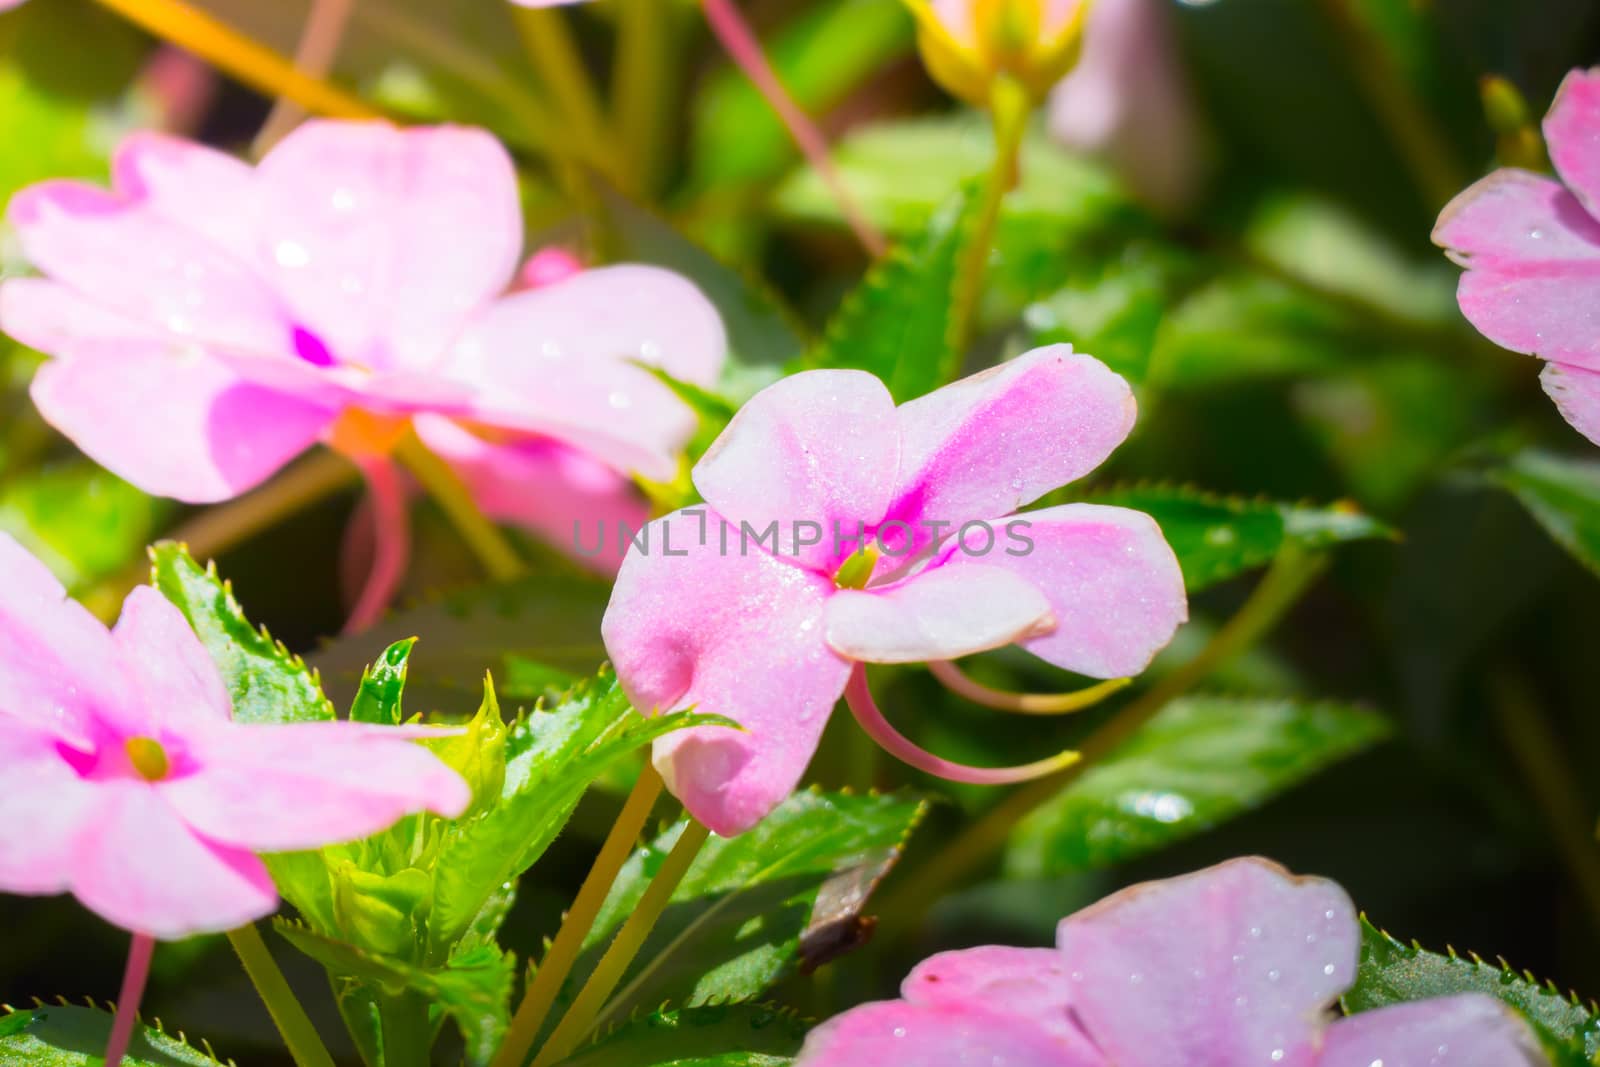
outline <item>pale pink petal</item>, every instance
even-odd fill
[[[261,860],[251,852],[208,842],[190,829],[151,783],[125,779],[102,782],[96,787],[96,811],[89,828],[80,837],[72,877],[72,891],[87,908],[122,928],[166,940],[228,930],[270,914],[277,906],[276,892]]]
[[[931,1006],[897,1001],[867,1003],[832,1018],[811,1030],[795,1063],[797,1067],[985,1067],[1112,1067],[1091,1049],[1067,1049],[1041,1025],[1010,1015],[1000,1015],[966,1004]]]
[[[1546,1067],[1548,1062],[1527,1025],[1511,1008],[1486,995],[1468,994],[1400,1004],[1338,1020],[1328,1031],[1318,1067],[1432,1067],[1446,1063],[1453,1067]]]
[[[520,255],[522,228],[515,172],[509,156],[493,137],[481,131],[449,126],[402,130],[381,122],[311,121],[295,129],[264,158],[257,170],[262,207],[262,260],[298,318],[342,362],[378,368],[437,366],[467,318],[508,286]]]
[[[1555,361],[1600,368],[1600,223],[1558,182],[1520,170],[1500,169],[1463,192],[1443,210],[1432,238],[1467,270],[1459,282],[1458,299],[1463,314],[1482,333],[1501,347]]]
[[[1548,363],[1541,374],[1541,384],[1567,422],[1595,444],[1600,444],[1600,371],[1556,363]]]
[[[1336,884],[1318,879],[1296,879],[1274,864],[1245,858],[1179,878],[1133,886],[1065,919],[1058,929],[1058,945],[1065,956],[1072,982],[1071,999],[1080,1024],[1110,1061],[1121,1067],[1215,1067],[1219,1064],[1267,1064],[1308,1067],[1315,1063],[1320,1021],[1336,996],[1354,980],[1360,937],[1353,904]]]
[[[741,545],[739,533],[703,508],[677,512],[648,526],[648,550],[636,546],[624,561],[602,624],[602,635],[619,680],[634,706],[646,714],[689,707],[740,722],[745,732],[718,726],[676,732],[655,742],[655,762],[672,791],[698,820],[725,837],[751,828],[794,789],[809,762],[851,667],[823,643],[823,603],[834,588],[829,580],[779,561],[758,548]]]
[[[166,335],[159,327],[112,310],[69,287],[43,278],[12,278],[0,284],[0,327],[15,340],[40,351],[60,354],[77,340],[98,340],[161,339]]]
[[[48,568],[7,534],[0,533],[0,676],[0,693],[4,715],[83,747],[93,744],[97,712],[120,703],[125,684],[118,670],[114,645],[105,627],[79,603],[71,599]]]
[[[1600,216],[1600,69],[1586,70],[1579,69],[1570,72],[1563,81],[1543,125],[1551,160],[1561,177],[1590,211]]]
[[[415,421],[418,435],[430,449],[450,463],[487,516],[527,528],[587,567],[611,576],[618,570],[632,533],[642,528],[650,518],[648,503],[629,479],[578,450],[553,439],[537,438],[495,445],[445,418],[420,415]]]
[[[1093,1047],[1073,1020],[1069,1010],[1070,985],[1065,958],[1058,950],[1001,946],[984,946],[970,949],[940,953],[919,963],[901,984],[902,997],[911,1002],[936,1007],[958,1008],[968,1006],[1027,1020],[1051,1035],[1065,1048],[1075,1051],[1084,1062],[1099,1062],[1092,1058]]]
[[[245,263],[253,262],[257,253],[255,185],[253,169],[242,160],[199,143],[153,131],[136,131],[119,142],[112,161],[113,188],[120,196],[143,203],[169,221],[195,231]]]
[[[8,828],[0,836],[0,892],[24,894],[55,894],[69,889],[73,858],[78,852],[80,836],[95,813],[93,785],[84,781],[57,751],[58,739],[53,733],[38,730],[0,713],[0,808],[0,825]]]
[[[459,815],[470,801],[470,790],[461,776],[394,727],[365,727],[345,721],[278,725],[236,725],[191,737],[190,756],[198,766],[193,773],[175,776],[159,784],[162,796],[196,830],[215,841],[259,852],[300,850],[362,838],[383,830],[405,815],[427,810],[450,818]]]
[[[147,720],[142,731],[129,729],[125,732],[159,737],[165,731],[180,732],[193,723],[226,722],[231,718],[231,700],[215,663],[195,634],[181,611],[152,586],[139,586],[128,594],[112,636],[130,688],[125,694],[126,706],[138,709]]]
[[[1009,644],[1049,630],[1052,624],[1051,604],[1028,579],[998,567],[969,564],[957,567],[935,567],[889,586],[861,590],[842,590],[831,596],[825,611],[827,644],[847,659],[876,663],[911,663],[953,659]]]
[[[1016,515],[986,524],[997,533],[992,546],[975,531],[943,551],[944,571],[977,566],[985,570],[1003,568],[1026,580],[1050,602],[1055,624],[1052,630],[1019,642],[1025,649],[1056,665],[1076,673],[1101,678],[1127,677],[1141,672],[1187,618],[1187,600],[1181,569],[1158,525],[1147,514],[1127,509],[1087,504],[1070,504]]]
[[[817,370],[790,376],[762,390],[741,408],[694,469],[693,479],[704,498],[733,524],[747,523],[758,533],[776,522],[780,556],[829,573],[840,555],[836,541],[850,537],[862,522],[869,528],[882,517],[890,501],[899,454],[895,407],[887,389],[875,376],[855,370]],[[817,543],[801,547],[797,542],[814,538]]]
[[[1032,351],[998,367],[956,382],[898,408],[902,442],[899,487],[888,517],[914,523],[929,521],[955,524],[1004,515],[1092,471],[1126,438],[1135,421],[1135,401],[1126,381],[1091,356],[1073,353],[1068,345],[1054,345]],[[931,539],[919,531],[919,545]]]
[[[334,415],[328,409],[243,380],[221,364],[198,352],[183,353],[158,342],[82,342],[65,358],[48,363],[37,372],[30,392],[41,414],[89,456],[146,492],[198,504],[229,499],[259,484],[317,440]]]
[[[105,309],[182,338],[235,347],[257,353],[292,354],[294,326],[277,297],[251,265],[194,230],[172,221],[146,203],[126,201],[113,193],[75,181],[51,181],[29,187],[11,198],[6,217],[18,234],[25,258],[42,273]]]

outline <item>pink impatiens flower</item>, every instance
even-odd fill
[[[1432,238],[1466,269],[1457,296],[1462,311],[1477,329],[1498,345],[1548,361],[1540,380],[1568,422],[1592,441],[1600,445],[1600,71],[1570,72],[1544,121],[1544,131],[1560,181],[1517,168],[1499,169],[1461,193],[1442,212]]]
[[[1061,921],[1054,950],[991,946],[938,954],[917,966],[902,984],[902,1000],[864,1004],[824,1023],[810,1033],[795,1067],[880,1067],[890,1064],[949,1067],[1003,1062],[1008,1067],[1466,1067],[1533,1067],[1548,1064],[1527,1025],[1507,1007],[1484,994],[1461,995],[1403,1004],[1338,1019],[1329,1017],[1333,1002],[1355,979],[1361,935],[1354,907],[1340,886],[1322,879],[1296,878],[1266,860],[1240,859],[1183,877],[1134,886]]]
[[[498,516],[525,523],[568,547],[574,520],[592,521],[590,498],[612,510],[632,474],[668,479],[696,422],[692,411],[638,363],[653,364],[690,383],[711,385],[725,359],[725,336],[717,313],[690,282],[666,270],[630,264],[586,271],[534,290],[506,294],[518,269],[523,234],[516,175],[507,152],[488,133],[454,126],[401,130],[384,123],[315,121],[288,134],[256,167],[198,144],[150,133],[132,135],[116,151],[111,191],[74,181],[48,181],[15,195],[7,213],[25,256],[45,277],[13,279],[0,288],[0,326],[19,340],[56,357],[38,372],[31,391],[41,414],[94,459],[148,492],[199,504],[226,499],[252,488],[319,440],[346,452],[367,468],[384,463],[415,415],[422,441],[459,463]],[[392,493],[398,479],[372,477],[372,488]]]
[[[692,473],[706,504],[656,520],[624,561],[601,630],[624,690],[641,710],[695,707],[736,720],[745,731],[703,726],[655,742],[655,762],[669,786],[697,819],[725,836],[750,828],[796,786],[842,693],[868,730],[898,756],[936,774],[967,781],[1016,781],[1008,772],[962,768],[930,756],[895,734],[873,706],[861,664],[943,661],[1014,643],[1062,668],[1103,679],[1141,671],[1187,616],[1179,564],[1154,521],[1143,513],[1078,503],[1014,515],[1016,509],[1096,468],[1131,431],[1136,405],[1126,382],[1095,359],[1054,345],[897,407],[879,379],[858,371],[810,371],[781,380],[747,402]]]
[[[229,929],[268,915],[278,904],[273,884],[258,853],[311,849],[376,833],[407,814],[428,810],[453,818],[470,803],[470,791],[461,777],[412,739],[419,730],[337,722],[250,726],[231,721],[231,702],[215,665],[177,608],[152,587],[135,588],[111,632],[70,598],[48,570],[7,535],[0,536],[0,763],[0,820],[10,829],[0,837],[0,891],[28,894],[73,893],[89,910],[138,935],[168,939]]]

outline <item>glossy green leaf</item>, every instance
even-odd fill
[[[953,380],[960,363],[953,312],[957,286],[979,199],[976,186],[961,192],[938,211],[921,234],[896,247],[874,267],[833,318],[822,341],[805,359],[807,368],[843,368],[865,370],[883,380],[897,402],[906,402]]]
[[[1492,478],[1512,493],[1553,539],[1590,571],[1600,574],[1600,461],[1568,458],[1530,449],[1519,454],[1491,474]]]
[[[1488,963],[1472,953],[1464,958],[1451,949],[1446,955],[1430,952],[1413,943],[1406,945],[1371,924],[1363,916],[1361,954],[1355,983],[1340,1000],[1347,1013],[1358,1013],[1406,1002],[1459,994],[1477,993],[1495,997],[1515,1009],[1535,1027],[1554,1057],[1554,1067],[1571,1067],[1600,1061],[1600,1012],[1592,1002],[1584,1002],[1525,972],[1517,972],[1502,960]]]
[[[734,839],[711,838],[675,892],[672,901],[596,1022],[601,1029],[627,1019],[631,1013],[670,1001],[691,1006],[755,998],[795,966],[802,936],[816,924],[849,921],[864,907],[871,890],[897,857],[902,843],[923,814],[924,802],[907,794],[859,796],[811,791],[794,794],[752,829]],[[651,878],[686,824],[681,822],[632,856],[612,887],[574,973],[574,983],[589,973],[613,933],[637,904]]]
[[[332,720],[336,714],[321,689],[317,673],[264,631],[250,624],[229,585],[218,576],[214,563],[202,569],[191,557],[184,546],[167,541],[152,547],[153,584],[181,610],[217,664],[232,699],[234,721],[250,723],[276,723]]]
[[[1325,549],[1344,542],[1394,537],[1392,529],[1347,504],[1321,508],[1214,494],[1192,488],[1154,485],[1113,488],[1093,495],[1089,502],[1126,507],[1152,515],[1178,558],[1191,593],[1271,562],[1287,541],[1309,549]]]
[[[353,721],[386,725],[397,725],[403,722],[402,698],[407,676],[409,657],[416,642],[416,638],[407,638],[392,645],[365,671],[356,696],[351,706],[349,718]]]
[[[68,589],[78,589],[138,562],[146,544],[173,509],[170,503],[149,496],[88,461],[75,461],[22,473],[6,480],[0,490],[0,530],[10,533],[46,563]]]
[[[0,1067],[100,1067],[114,1020],[111,1013],[90,1007],[65,1004],[41,1004],[35,1008],[0,1015]],[[221,1061],[208,1049],[204,1052],[189,1045],[180,1032],[176,1037],[150,1025],[137,1026],[123,1062],[126,1067],[217,1067]]]
[[[1310,704],[1287,700],[1192,697],[1173,702],[1113,753],[1084,772],[1052,800],[1034,811],[1015,829],[1007,845],[1006,870],[1016,877],[1049,877],[1123,862],[1213,827],[1264,802],[1329,766],[1384,739],[1391,729],[1383,718],[1368,710],[1330,703]]]
[[[737,1003],[654,1011],[621,1025],[593,1045],[562,1061],[562,1067],[785,1067],[803,1044],[806,1027],[793,1014],[779,1007],[750,1003]]]

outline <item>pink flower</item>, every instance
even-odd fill
[[[1500,346],[1549,361],[1540,380],[1568,422],[1592,441],[1600,445],[1600,70],[1570,72],[1543,123],[1550,154],[1561,181],[1511,167],[1498,170],[1458,195],[1442,212],[1432,237],[1465,270],[1457,297],[1463,313],[1479,331]]]
[[[116,152],[110,192],[78,182],[48,181],[14,196],[7,213],[26,255],[45,277],[11,280],[0,289],[0,323],[12,336],[55,357],[38,372],[31,391],[41,413],[92,457],[148,492],[197,503],[227,499],[253,487],[319,440],[361,459],[384,458],[414,415],[424,441],[449,451],[485,493],[505,495],[504,477],[519,478],[520,501],[498,513],[541,529],[559,526],[566,547],[574,518],[588,519],[586,487],[599,485],[598,505],[610,508],[623,474],[669,478],[695,425],[695,414],[635,361],[653,364],[688,382],[710,385],[725,358],[725,337],[716,312],[692,284],[668,271],[633,264],[587,271],[540,289],[504,295],[518,268],[522,237],[516,174],[504,149],[487,133],[454,127],[401,130],[383,123],[319,121],[298,127],[254,167],[200,145],[148,132],[129,137]],[[620,475],[565,482],[564,449]]]
[[[1055,949],[987,947],[938,954],[916,967],[902,985],[902,1000],[866,1004],[837,1016],[811,1032],[796,1067],[876,1067],[901,1063],[932,1067],[998,1062],[1014,1067],[1356,1067],[1424,1067],[1447,1062],[1453,1067],[1531,1067],[1548,1063],[1525,1024],[1498,1000],[1476,994],[1413,1002],[1331,1021],[1332,1002],[1353,982],[1361,941],[1353,904],[1336,883],[1297,877],[1266,861],[1242,858],[1187,876],[1132,887],[1061,921]]]
[[[462,778],[413,741],[419,730],[335,722],[280,725],[236,725],[219,672],[179,611],[150,586],[129,594],[119,622],[110,632],[66,594],[47,569],[6,535],[0,537],[0,773],[0,818],[10,830],[0,837],[0,890],[28,894],[72,893],[89,909],[136,934],[171,939],[240,926],[274,911],[277,894],[258,853],[309,849],[371,835],[409,814],[428,809],[451,818],[466,809],[471,793]]]
[[[720,834],[738,833],[756,823],[796,786],[847,683],[854,712],[895,753],[953,778],[955,766],[919,756],[873,710],[859,664],[947,660],[1014,643],[1065,669],[1105,679],[1138,673],[1186,617],[1185,593],[1175,556],[1148,515],[1116,508],[1074,503],[1013,516],[1015,509],[1093,470],[1129,434],[1136,413],[1127,383],[1095,359],[1053,345],[896,408],[880,380],[858,371],[811,371],[779,381],[748,402],[692,473],[706,504],[657,520],[623,564],[601,629],[620,681],[637,708],[663,710],[693,706],[740,722],[745,732],[706,726],[657,741],[655,763],[692,814]],[[967,767],[961,780],[1003,780]],[[868,542],[883,546],[881,557],[855,551]]]

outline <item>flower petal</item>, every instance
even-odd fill
[[[1009,644],[1048,630],[1052,621],[1050,601],[1028,580],[1003,568],[969,564],[961,567],[934,567],[887,587],[838,591],[828,601],[825,614],[827,643],[847,659],[873,663],[911,663],[953,659]]]
[[[1458,300],[1463,314],[1481,333],[1502,347],[1547,359],[1600,369],[1600,222],[1590,216],[1576,198],[1557,182],[1523,171],[1502,168],[1470,187],[1443,210],[1432,238],[1467,269],[1458,286]]]
[[[967,1067],[979,1064],[1002,1064],[1006,1067],[1110,1067],[1106,1060],[1091,1050],[1071,1050],[1063,1047],[1044,1027],[1012,1015],[1001,1015],[969,1005],[925,1005],[896,1001],[868,1003],[845,1012],[817,1026],[808,1035],[795,1067]]]
[[[1181,569],[1158,525],[1148,515],[1128,509],[1088,504],[1070,504],[1021,514],[989,524],[1003,540],[983,555],[967,556],[959,544],[951,546],[944,569],[1005,569],[1025,579],[1048,599],[1055,622],[1053,630],[1019,641],[1023,648],[1059,667],[1092,677],[1111,678],[1138,675],[1187,618],[1187,601]],[[967,544],[981,547],[974,534]]]
[[[1468,994],[1400,1004],[1340,1019],[1329,1028],[1318,1067],[1369,1067],[1380,1063],[1388,1067],[1422,1067],[1447,1061],[1453,1067],[1544,1067],[1548,1063],[1526,1023],[1512,1009],[1487,995]]]
[[[1065,957],[1058,950],[1001,946],[986,946],[936,954],[917,965],[902,983],[901,992],[906,1000],[927,1006],[957,1008],[968,1006],[1028,1021],[1050,1034],[1065,1048],[1072,1050],[1085,1062],[1099,1062],[1091,1058],[1093,1047],[1069,1013],[1070,986]]]
[[[1542,386],[1567,422],[1595,444],[1600,444],[1600,371],[1556,363],[1548,363],[1540,375]]]
[[[866,372],[847,370],[818,370],[793,375],[761,390],[741,408],[693,471],[694,483],[709,504],[733,523],[747,523],[759,533],[775,522],[778,529],[778,555],[827,573],[839,554],[834,533],[837,524],[847,539],[860,523],[875,525],[889,504],[900,449],[893,399],[881,381]],[[815,523],[820,530],[815,545],[801,546],[797,523]]]
[[[1600,69],[1580,70],[1571,71],[1565,78],[1543,123],[1551,159],[1558,173],[1591,213],[1600,214]]]
[[[698,820],[727,837],[753,826],[794,789],[810,760],[829,715],[844,688],[851,667],[823,643],[822,607],[833,586],[829,580],[783,563],[757,548],[741,551],[738,533],[701,508],[680,511],[647,526],[648,551],[635,547],[624,561],[602,624],[602,634],[620,682],[635,707],[646,714],[688,707],[736,720],[746,732],[715,726],[676,732],[655,742],[654,759],[670,789]]]
[[[67,358],[49,362],[36,373],[31,394],[43,417],[95,460],[146,492],[196,504],[228,499],[256,486],[317,440],[333,417],[329,409],[241,379],[221,364],[200,353],[180,354],[161,342],[81,342]]]
[[[188,724],[231,720],[231,700],[216,665],[180,610],[152,586],[139,586],[128,594],[112,636],[131,687],[127,704],[135,706],[147,721],[144,729],[127,731],[158,736],[163,729],[181,731]]]
[[[68,286],[42,278],[11,278],[0,284],[0,327],[13,338],[40,351],[59,354],[75,341],[94,340],[162,339],[165,335],[159,327],[112,310]]]
[[[1244,858],[1179,878],[1133,886],[1065,919],[1057,931],[1072,979],[1072,1003],[1082,1026],[1110,1061],[1121,1067],[1213,1067],[1217,1064],[1281,1064],[1285,1067],[1308,1067],[1315,1062],[1319,1016],[1354,978],[1360,936],[1352,903],[1338,885],[1318,879],[1296,879],[1274,864]]]
[[[0,824],[8,828],[0,837],[0,891],[23,894],[55,894],[70,887],[73,856],[77,854],[79,839],[95,814],[94,789],[56,752],[57,737],[0,713],[0,775],[6,786],[0,790]]]
[[[162,795],[195,829],[212,840],[258,852],[301,850],[358,839],[383,830],[405,815],[427,810],[450,818],[459,815],[470,802],[470,790],[460,775],[394,727],[366,727],[344,721],[277,725],[234,725],[194,737],[190,753],[199,769],[160,783]]]
[[[1091,356],[1073,353],[1068,345],[1054,345],[1032,351],[998,367],[957,382],[901,406],[897,412],[902,434],[899,485],[888,517],[910,522],[927,521],[958,524],[1004,514],[1092,471],[1126,438],[1134,423],[1136,406],[1127,382]]]
[[[199,143],[155,131],[141,130],[128,135],[117,145],[111,165],[115,192],[131,201],[143,203],[167,220],[194,231],[246,263],[254,261],[257,249],[254,170],[243,160]]]
[[[228,930],[268,915],[278,906],[276,892],[261,860],[250,852],[208,842],[190,829],[150,783],[112,779],[97,786],[96,814],[79,842],[73,871],[73,892],[86,907],[122,928],[168,940]]]
[[[509,156],[493,137],[479,130],[448,126],[403,130],[381,122],[311,121],[286,136],[259,164],[263,263],[303,324],[342,361],[379,369],[437,366],[467,318],[505,289],[514,274],[520,254],[522,227],[515,173]]]

